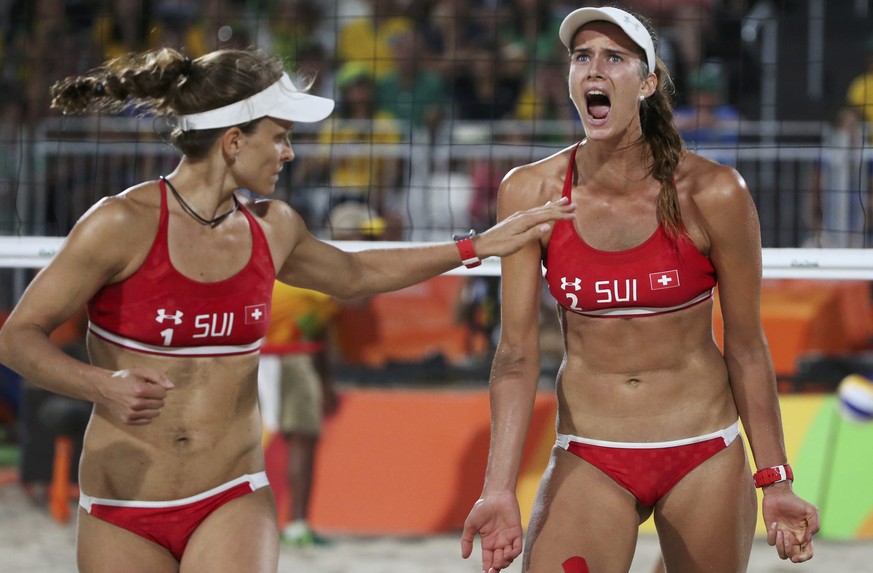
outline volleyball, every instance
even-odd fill
[[[868,422],[873,421],[873,380],[862,374],[849,374],[838,385],[838,403],[840,412],[848,419],[857,422]]]

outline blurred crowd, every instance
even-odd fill
[[[443,116],[485,120],[538,117],[567,118],[573,116],[563,89],[556,89],[566,58],[555,31],[564,15],[578,6],[601,3],[555,0],[1,0],[0,5],[0,45],[4,88],[15,86],[36,115],[47,113],[47,86],[56,79],[85,70],[123,52],[171,46],[196,57],[214,49],[256,45],[282,55],[291,67],[320,74],[319,92],[337,88],[332,80],[345,64],[362,64],[376,83],[379,107],[415,124],[434,127]],[[652,19],[661,34],[660,53],[681,84],[683,75],[701,65],[709,56],[722,57],[719,19],[736,19],[747,3],[712,0],[630,0],[622,3]],[[392,89],[424,97],[407,101]]]
[[[314,228],[325,223],[331,208],[348,200],[364,204],[374,217],[384,218],[387,237],[429,241],[428,227],[442,239],[448,231],[438,222],[418,224],[419,235],[391,231],[416,227],[409,217],[440,219],[440,210],[456,212],[461,201],[461,224],[483,229],[493,222],[493,197],[498,183],[514,161],[493,157],[471,161],[441,160],[431,152],[433,143],[461,124],[515,119],[520,127],[549,122],[551,138],[564,144],[579,136],[576,114],[566,94],[566,53],[556,33],[563,16],[576,7],[603,3],[557,0],[0,0],[0,144],[9,149],[0,176],[8,185],[18,164],[13,130],[35,126],[49,114],[49,86],[60,78],[84,71],[124,52],[169,46],[196,57],[219,48],[257,46],[282,56],[288,68],[314,80],[312,91],[338,100],[337,112],[315,132],[295,134],[296,141],[322,145],[319,156],[292,164],[285,187],[295,189],[297,206]],[[716,91],[719,105],[727,104],[730,76],[724,46],[732,43],[722,22],[737,22],[747,3],[712,0],[628,0],[623,5],[652,19],[660,35],[660,52],[677,84],[676,102],[696,137],[701,135],[692,89]],[[483,143],[531,141],[531,129],[476,132],[472,140]],[[433,202],[437,189],[462,188],[459,200]],[[299,188],[330,189],[329,194],[301,196]],[[692,82],[703,73],[710,74],[707,81]],[[391,151],[390,145],[403,145],[402,152]],[[64,223],[54,231],[63,235]]]

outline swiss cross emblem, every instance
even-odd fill
[[[649,274],[650,286],[652,290],[658,290],[670,288],[674,288],[680,286],[678,270],[668,270]]]
[[[256,324],[264,322],[266,318],[266,303],[261,304],[245,306],[245,324]]]

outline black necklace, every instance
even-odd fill
[[[238,209],[239,205],[235,196],[233,196],[233,207],[227,212],[210,219],[206,219],[193,210],[182,198],[176,189],[166,177],[162,176],[160,178],[170,189],[184,210],[196,220],[200,223],[214,228]]]

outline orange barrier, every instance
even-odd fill
[[[470,355],[472,342],[469,328],[455,319],[463,285],[463,277],[446,275],[403,290],[373,297],[366,306],[343,308],[336,323],[335,336],[343,360],[350,364],[380,367],[391,361],[419,362],[434,354],[442,354],[451,363]],[[798,279],[768,279],[763,282],[761,305],[762,319],[777,374],[788,377],[796,372],[798,359],[809,353],[836,354],[868,347],[873,335],[873,306],[871,302],[870,283],[865,281],[804,280]],[[721,346],[723,322],[717,303],[713,321],[716,339]]]
[[[70,474],[73,452],[73,444],[72,439],[66,436],[58,436],[55,440],[55,449],[53,461],[52,479],[49,489],[49,513],[59,523],[67,523],[70,518],[70,495],[71,491]]]
[[[464,284],[463,276],[444,275],[398,291],[376,295],[360,306],[343,306],[334,323],[335,341],[346,363],[380,368],[388,362],[418,362],[436,354],[441,354],[450,362],[457,362],[468,355],[470,343],[469,328],[457,320],[457,309]]]
[[[364,390],[343,391],[340,411],[327,422],[317,455],[315,485],[311,502],[312,525],[323,532],[381,534],[425,534],[453,531],[462,527],[467,514],[481,492],[490,438],[489,401],[487,388],[467,391]],[[280,440],[273,438],[267,445],[267,472],[278,499],[287,499],[288,494],[281,478],[285,453]],[[531,437],[554,425],[554,398],[546,395],[538,398],[531,426]],[[523,459],[525,464],[539,445],[539,437],[529,440]],[[279,519],[283,522],[288,518],[283,509]]]
[[[865,281],[839,281],[781,279],[764,281],[761,302],[762,320],[777,375],[790,376],[796,372],[798,359],[809,353],[836,354],[868,347],[873,333],[873,309],[870,298],[870,284]],[[721,346],[723,342],[723,321],[717,299],[714,315],[714,330],[717,342]]]

